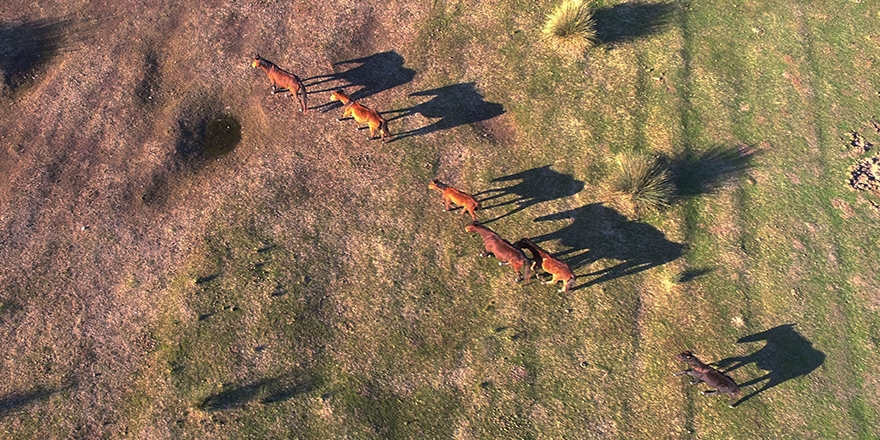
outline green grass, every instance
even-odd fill
[[[401,109],[430,99],[407,94],[470,82],[485,102],[500,104],[504,111],[494,117],[388,143],[365,143],[349,126],[337,136],[319,110],[286,126],[254,110],[220,109],[197,121],[211,128],[210,143],[226,153],[191,175],[221,169],[214,183],[223,186],[223,160],[267,159],[243,172],[263,189],[237,185],[203,216],[181,252],[181,263],[164,273],[135,372],[119,390],[115,424],[133,437],[194,438],[872,438],[880,436],[880,405],[876,404],[880,306],[875,207],[846,185],[849,167],[858,159],[845,148],[849,131],[858,130],[878,146],[880,138],[866,123],[879,112],[875,24],[880,12],[872,2],[733,2],[702,0],[686,4],[598,2],[607,41],[570,60],[541,45],[541,26],[553,2],[434,3],[407,25],[409,38],[393,44],[416,74],[414,81],[369,98]],[[477,216],[506,238],[543,237],[541,245],[572,265],[578,277],[574,290],[564,295],[541,283],[515,284],[511,269],[481,256],[482,241],[463,230],[470,218],[442,210],[441,198],[426,185],[434,176],[479,195],[485,208]],[[35,437],[43,427],[60,437],[85,416],[60,412],[83,404],[65,386],[51,346],[27,351],[17,386],[49,376],[53,392],[0,415],[0,436]],[[672,373],[685,368],[671,356],[688,349],[707,362],[759,354],[761,359],[729,373],[740,384],[771,372],[783,381],[729,410],[726,398],[706,397]],[[660,157],[669,170],[669,194],[649,197],[667,208],[630,214],[602,191],[616,157]],[[18,297],[0,296],[0,324],[17,327],[42,299],[23,288]],[[127,273],[119,283],[122,294],[144,294],[140,277]],[[433,121],[426,115],[392,121],[392,130],[408,130]],[[207,193],[169,183],[167,201]],[[782,327],[771,341],[740,341],[743,337]],[[293,136],[313,136],[315,146],[292,143]],[[52,274],[36,273],[32,283],[40,285]],[[760,389],[761,383],[744,388],[744,396]],[[646,201],[632,186],[620,189]]]

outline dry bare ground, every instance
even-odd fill
[[[524,77],[567,78],[575,62],[548,57],[520,66],[516,53],[543,51],[531,38],[544,13],[530,2],[367,2],[361,1],[43,2],[33,5],[14,0],[0,3],[0,334],[0,436],[96,438],[350,437],[569,438],[792,436],[814,423],[843,437],[876,434],[877,407],[860,400],[880,386],[861,372],[877,342],[867,337],[852,356],[818,353],[802,332],[840,342],[822,329],[823,320],[854,323],[862,302],[877,310],[874,272],[845,271],[810,285],[809,274],[868,259],[877,249],[839,256],[829,231],[830,219],[796,222],[764,205],[775,205],[776,163],[748,174],[752,187],[736,186],[749,158],[734,150],[681,151],[681,138],[699,130],[705,138],[760,146],[773,161],[794,161],[765,140],[789,129],[783,112],[754,105],[756,132],[740,136],[752,110],[719,79],[724,68],[687,59],[704,55],[684,18],[654,53],[619,46],[661,31],[648,25],[628,33],[613,24],[632,15],[685,17],[689,7],[660,2],[619,2],[599,8],[600,40],[611,47],[581,61],[574,84],[516,83]],[[529,234],[567,260],[579,275],[578,289],[565,297],[537,284],[514,288],[510,269],[476,257],[480,240],[464,232],[465,216],[442,212],[439,197],[425,186],[435,176],[479,195],[487,209],[478,214],[511,239]],[[650,222],[628,218],[596,194],[604,158],[635,139],[672,158],[672,167],[710,175],[685,185],[691,198]],[[706,359],[753,363],[735,372],[740,382],[774,353],[714,341],[780,341],[794,348],[800,367],[768,375],[779,394],[759,393],[735,414],[671,380],[673,350],[702,344]],[[397,138],[392,142],[369,141],[327,98],[337,86],[386,115]],[[249,65],[255,52],[304,78],[310,92],[308,113],[300,115],[295,99],[270,93],[267,77]],[[796,89],[795,110],[817,94],[806,69],[790,62],[783,77]],[[818,300],[848,277],[863,297],[856,301]],[[825,161],[791,170],[793,179],[818,180]],[[861,222],[865,208],[840,195],[833,204]],[[818,156],[816,133],[799,126],[813,158]],[[560,105],[560,91],[575,92],[584,106]],[[711,191],[718,193],[706,203],[694,199]],[[849,375],[856,388],[827,371]],[[700,247],[685,258],[690,240]]]

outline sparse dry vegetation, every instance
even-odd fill
[[[0,342],[0,438],[195,438],[696,438],[878,438],[880,293],[877,194],[848,186],[853,164],[880,146],[876,24],[880,3],[841,0],[730,3],[724,0],[596,2],[593,9],[597,48],[566,59],[542,49],[541,27],[557,2],[276,2],[106,2],[0,1]],[[443,212],[442,199],[426,185],[434,177],[457,185],[482,203],[476,217],[511,242],[526,236],[572,268],[578,282],[565,294],[538,283],[515,283],[511,270],[483,257],[480,237],[464,232],[471,216]],[[656,154],[669,168],[675,199],[666,209],[631,213],[602,192],[616,156]],[[672,356],[686,350],[719,367],[742,387],[743,400],[731,410],[724,399],[704,397],[671,374],[682,367]],[[381,113],[394,137],[385,144],[334,120],[343,112],[328,96],[338,88]],[[298,76],[309,90],[307,114],[295,99],[272,92],[265,75],[249,65],[257,52]]]
[[[616,166],[608,178],[608,188],[612,196],[621,197],[637,211],[654,210],[667,207],[670,203],[674,194],[674,187],[668,169],[657,158],[640,154],[621,154],[616,159]]]
[[[557,45],[575,49],[585,49],[595,42],[596,38],[595,25],[589,3],[579,0],[563,0],[547,18],[543,30],[544,36]]]

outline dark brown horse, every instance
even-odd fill
[[[466,231],[472,233],[477,233],[482,237],[486,251],[480,254],[484,257],[494,255],[499,261],[499,265],[503,265],[510,264],[514,270],[516,275],[516,283],[524,280],[528,281],[530,277],[530,271],[531,263],[520,248],[515,247],[507,241],[491,230],[474,222],[465,227]],[[521,271],[524,266],[525,273],[521,278]]]
[[[569,266],[565,263],[557,259],[529,239],[524,237],[513,245],[522,249],[527,249],[531,252],[533,261],[532,266],[533,269],[537,267],[552,275],[551,281],[541,281],[542,284],[554,284],[561,281],[563,284],[558,292],[567,292],[575,281],[575,275]],[[537,268],[535,272],[537,277]]]
[[[266,74],[272,85],[272,94],[288,92],[288,96],[295,95],[301,106],[300,111],[304,113],[307,111],[307,95],[305,87],[301,79],[296,75],[282,69],[270,61],[263,58],[257,54],[252,63],[252,68],[261,68]]]
[[[708,365],[702,362],[689,351],[686,351],[675,356],[677,360],[687,363],[691,368],[673,374],[677,376],[686,374],[696,379],[689,384],[694,385],[704,382],[716,390],[702,391],[701,395],[730,394],[729,406],[733,409],[734,403],[741,397],[741,392],[739,387],[733,379]]]

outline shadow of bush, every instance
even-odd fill
[[[602,45],[611,45],[647,37],[661,32],[668,27],[671,15],[676,10],[676,4],[667,2],[657,3],[641,3],[630,2],[609,6],[598,7],[593,12],[596,34],[596,43]]]
[[[677,198],[684,198],[714,193],[725,185],[739,177],[751,167],[751,163],[756,153],[746,145],[718,145],[701,152],[697,152],[690,148],[686,148],[684,152],[671,158],[665,158],[666,164],[672,174],[672,179],[675,186]]]

